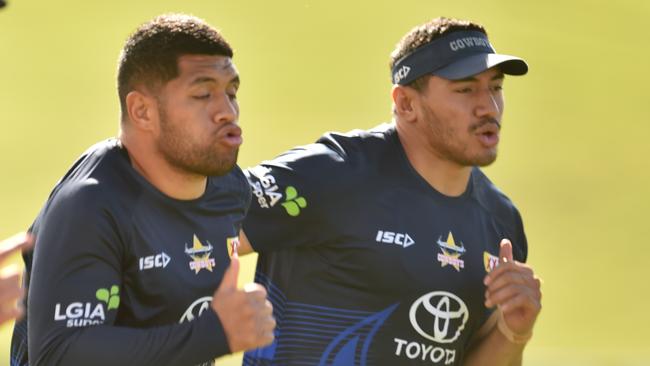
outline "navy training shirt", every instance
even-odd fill
[[[93,146],[79,159],[56,186],[31,228],[37,239],[34,252],[25,255],[28,288],[27,317],[16,324],[12,341],[11,365],[162,365],[211,365],[214,358],[230,352],[219,318],[210,307],[212,296],[230,262],[230,256],[250,201],[250,189],[240,168],[236,167],[228,174],[221,177],[209,177],[205,193],[199,199],[183,201],[172,199],[159,191],[133,169],[127,151],[118,140],[112,139]]]
[[[272,345],[245,353],[244,365],[460,365],[473,336],[492,312],[484,307],[484,277],[498,262],[499,244],[504,237],[512,240],[515,260],[525,262],[527,254],[527,243],[519,213],[507,197],[502,194],[477,167],[473,170],[466,192],[458,197],[448,197],[437,192],[410,166],[393,124],[385,124],[368,131],[355,130],[347,134],[328,133],[313,144],[296,148],[245,172],[253,191],[253,202],[244,223],[244,231],[259,256],[255,279],[267,287],[277,321],[276,338]]]

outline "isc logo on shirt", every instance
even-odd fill
[[[395,244],[406,248],[416,243],[407,233],[398,233],[387,231],[378,230],[376,237],[376,241],[382,243]]]
[[[139,258],[139,270],[142,271],[154,268],[164,268],[170,263],[171,259],[166,253],[162,252],[162,253],[155,255],[147,256]]]

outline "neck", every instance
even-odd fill
[[[169,164],[155,147],[151,140],[146,141],[140,136],[130,136],[122,131],[119,138],[122,144],[127,150],[133,168],[150,183],[164,194],[172,198],[180,200],[190,200],[198,198],[204,194],[207,182],[207,177],[186,172],[176,167]]]
[[[472,166],[464,166],[449,160],[443,158],[435,151],[430,148],[422,134],[418,134],[416,130],[404,128],[400,123],[396,123],[397,127],[398,136],[409,161],[418,174],[436,190],[446,196],[455,197],[462,195],[466,191],[472,169]]]

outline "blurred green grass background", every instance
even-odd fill
[[[413,26],[440,15],[472,19],[485,24],[498,51],[524,56],[532,68],[528,76],[506,80],[506,108],[499,160],[486,172],[513,199],[523,213],[530,246],[529,262],[544,280],[543,310],[525,355],[526,365],[650,365],[650,265],[649,226],[650,195],[649,148],[650,62],[649,29],[650,3],[646,0],[589,0],[526,2],[511,0],[476,1],[462,0],[343,1],[339,0],[146,1],[12,0],[0,15],[0,238],[27,228],[52,188],[76,157],[94,142],[115,135],[118,127],[118,102],[115,90],[116,61],[124,39],[137,25],[160,13],[181,11],[199,16],[221,29],[236,50],[235,61],[243,78],[239,96],[245,142],[240,155],[240,166],[250,166],[295,145],[314,141],[323,131],[366,128],[390,119],[388,56],[398,39]],[[10,325],[0,330],[0,365],[8,363]],[[252,280],[255,257],[246,258],[244,282]],[[220,365],[239,365],[240,354],[219,360]]]

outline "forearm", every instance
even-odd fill
[[[210,311],[206,311],[201,316],[188,323],[170,325],[151,328],[131,328],[107,325],[94,326],[78,329],[72,332],[60,333],[43,343],[51,345],[48,347],[36,348],[34,353],[30,352],[30,363],[34,365],[49,365],[53,364],[110,366],[119,365],[167,365],[190,366],[230,353],[227,342],[217,315]],[[34,336],[38,337],[38,332],[34,332]]]
[[[477,342],[469,351],[464,360],[463,366],[521,366],[523,351],[525,344],[517,344],[511,342],[494,326],[488,334]]]

